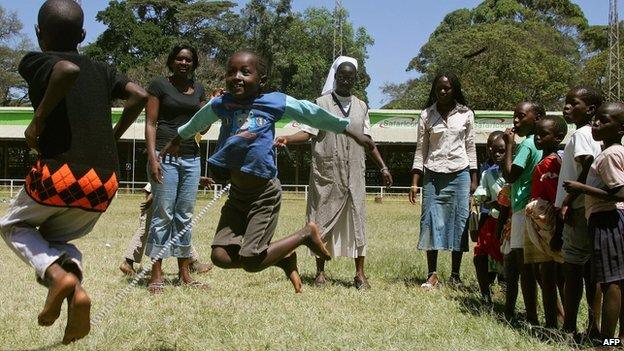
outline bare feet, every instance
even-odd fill
[[[91,301],[85,290],[82,287],[80,283],[78,283],[75,288],[73,295],[68,298],[68,314],[67,325],[65,329],[65,334],[63,338],[62,343],[66,345],[84,337],[90,332],[90,315]]]
[[[119,267],[119,268],[123,273],[123,274],[128,276],[132,276],[136,274],[136,272],[133,267],[133,262],[128,260],[129,259],[125,259],[121,264]]]
[[[63,301],[66,298],[73,293],[76,286],[79,282],[78,278],[73,274],[66,272],[60,265],[55,263],[50,266],[46,271],[45,282],[49,289],[45,304],[38,316],[38,323],[42,326],[51,326],[59,316]]]
[[[300,276],[298,271],[297,260],[297,256],[296,252],[293,252],[288,256],[279,261],[276,265],[277,266],[284,270],[286,275],[292,283],[296,293],[302,293],[302,284]]]
[[[314,281],[314,286],[320,288],[325,286],[326,282],[326,278],[324,272],[320,271],[322,272],[317,272],[317,274]]]
[[[329,252],[322,241],[317,225],[313,222],[309,222],[306,227],[306,231],[310,231],[306,235],[304,239],[303,244],[309,248],[312,252],[320,258],[326,261],[331,260],[331,256]]]
[[[215,266],[209,263],[201,263],[198,261],[193,261],[189,266],[190,271],[193,272],[200,274],[206,273],[210,271]]]

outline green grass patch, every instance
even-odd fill
[[[461,276],[468,287],[466,291],[456,291],[449,288],[428,292],[421,289],[420,284],[426,277],[425,253],[417,250],[419,207],[408,205],[407,198],[379,203],[369,200],[367,206],[367,229],[369,245],[366,268],[373,290],[358,292],[352,285],[354,266],[352,259],[339,258],[328,263],[326,268],[330,284],[321,290],[311,286],[315,271],[313,258],[303,248],[298,251],[301,271],[305,281],[304,294],[295,295],[289,282],[276,267],[251,275],[241,270],[224,270],[216,268],[208,274],[194,276],[213,285],[212,290],[205,292],[167,285],[165,294],[152,297],[143,285],[135,287],[86,338],[65,349],[74,350],[415,350],[555,350],[575,348],[571,342],[542,336],[524,326],[512,327],[499,317],[503,301],[500,291],[496,292],[494,312],[480,306],[471,254],[465,255]],[[46,296],[46,290],[35,282],[33,270],[22,262],[4,245],[0,245],[0,302],[0,349],[37,349],[56,344],[62,336],[66,319],[65,310],[53,327],[45,328],[37,326],[36,318]],[[124,195],[117,198],[89,235],[75,242],[84,254],[85,278],[84,285],[93,300],[92,316],[128,282],[117,268],[130,238],[137,227],[140,196]],[[276,239],[292,232],[304,225],[305,202],[301,196],[288,195],[283,202]],[[193,233],[193,242],[204,260],[208,260],[211,242],[217,223],[221,201],[200,220]],[[449,278],[450,270],[450,254],[444,253],[439,258],[441,279]],[[169,280],[176,279],[176,267],[173,258],[164,263]],[[196,206],[197,213],[209,200],[201,197]],[[0,203],[0,215],[6,212],[7,204]],[[585,321],[586,315],[584,311],[579,321]]]

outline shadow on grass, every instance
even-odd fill
[[[48,345],[42,346],[38,348],[30,349],[17,349],[14,351],[43,351],[52,350],[62,346],[62,342],[58,341],[58,342]]]
[[[452,290],[447,292],[447,297],[460,303],[460,312],[473,315],[479,317],[486,315],[490,316],[500,323],[538,341],[548,343],[552,345],[565,346],[577,350],[585,350],[594,349],[595,345],[588,340],[584,341],[575,340],[572,336],[564,334],[559,330],[555,330],[533,325],[525,322],[522,314],[518,314],[513,320],[507,320],[504,316],[504,304],[498,301],[494,301],[492,305],[488,305],[483,302],[478,293],[469,293],[465,291],[454,291]]]
[[[355,287],[353,281],[349,280],[348,281],[342,280],[337,279],[329,277],[326,276],[327,285],[328,284],[342,286],[346,288],[353,288]],[[305,274],[301,275],[302,284],[314,287],[315,275],[307,274]]]

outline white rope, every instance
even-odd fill
[[[201,219],[207,212],[230,188],[231,184],[228,184],[220,191],[214,197],[185,228],[167,242],[157,255],[151,259],[150,265],[147,265],[136,274],[129,285],[118,291],[112,299],[108,301],[100,311],[92,318],[91,323],[94,326],[98,325],[107,314],[122,301],[125,297],[140,281],[146,277],[147,273],[151,267],[156,261],[161,259],[169,249],[171,245],[175,243]]]

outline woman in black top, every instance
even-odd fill
[[[145,133],[148,156],[148,171],[153,194],[153,211],[146,250],[146,255],[152,258],[157,257],[167,242],[177,235],[191,222],[200,176],[200,163],[199,146],[195,140],[183,141],[180,148],[178,157],[168,156],[161,160],[158,155],[161,148],[177,134],[177,128],[187,122],[206,102],[206,94],[203,86],[192,79],[193,72],[198,66],[197,50],[189,46],[175,46],[167,58],[167,66],[172,73],[169,77],[157,77],[151,83],[148,89],[149,96],[146,108],[146,128]],[[162,258],[173,256],[178,258],[180,284],[204,287],[201,283],[192,280],[189,271],[189,266],[191,255],[191,233],[189,229],[179,240],[168,248],[153,265],[148,288],[151,293],[159,293],[163,291],[164,283],[161,266]]]

